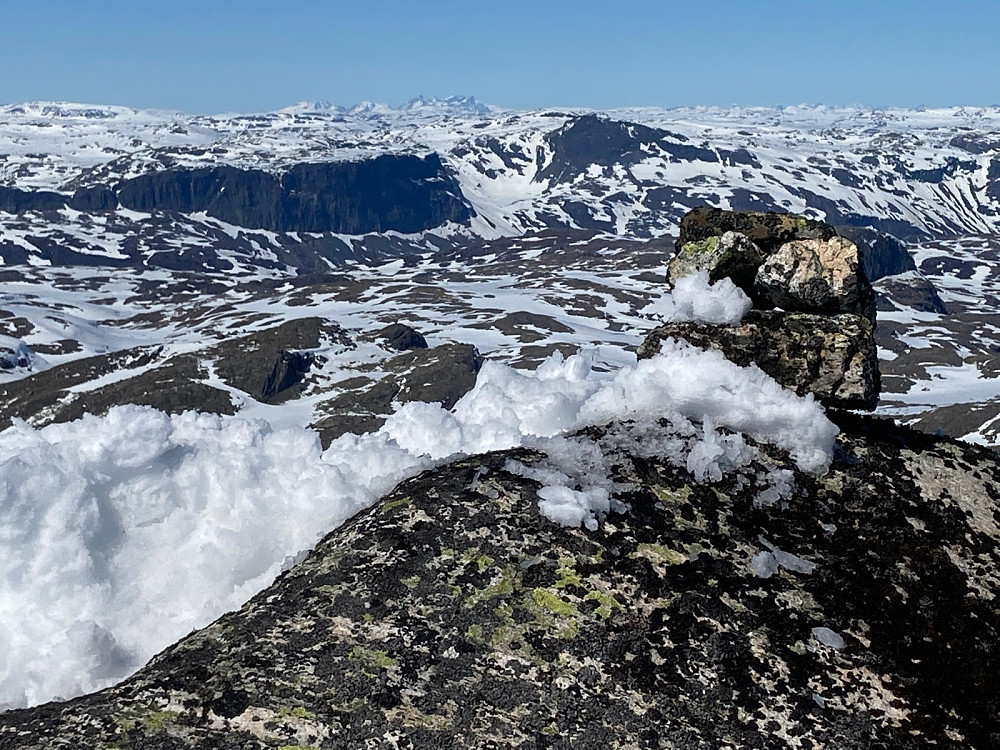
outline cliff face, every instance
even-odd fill
[[[365,161],[297,164],[281,175],[226,166],[207,167],[202,169],[170,169],[125,180],[115,186],[80,188],[71,197],[48,191],[32,191],[0,187],[0,211],[14,213],[57,210],[66,207],[85,212],[112,210],[118,206],[144,212],[202,213],[241,227],[279,232],[328,232],[354,234],[389,231],[416,233],[450,222],[468,223],[471,215],[457,182],[444,168],[436,153],[421,157],[410,155],[381,155]]]
[[[655,455],[643,457],[627,444],[628,427],[594,428],[579,437],[610,457],[628,513],[610,513],[595,532],[559,527],[538,514],[536,482],[510,472],[517,464],[544,464],[544,455],[520,451],[473,457],[406,481],[376,506],[327,536],[308,556],[252,601],[162,653],[129,681],[98,694],[0,715],[0,747],[108,746],[145,748],[326,747],[681,747],[992,748],[1000,743],[998,568],[1000,470],[995,455],[976,447],[921,435],[877,420],[840,414],[841,434],[832,470],[820,480],[796,473],[797,490],[786,506],[754,507],[753,493],[733,478],[703,486]],[[789,471],[795,466],[770,450]]]

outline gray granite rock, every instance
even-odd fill
[[[801,395],[812,393],[825,405],[842,408],[872,410],[876,407],[880,391],[880,376],[872,326],[866,318],[848,314],[831,316],[773,311],[751,311],[738,326],[727,326],[692,322],[666,324],[651,331],[638,350],[639,359],[655,356],[666,338],[682,339],[698,347],[721,350],[729,360],[744,366],[753,363],[784,386]]]
[[[757,271],[755,286],[757,297],[768,305],[791,311],[828,314],[853,313],[875,321],[875,299],[873,290],[864,273],[860,253],[857,246],[847,238],[833,237],[827,240],[817,239],[795,240],[784,244],[766,259]]]

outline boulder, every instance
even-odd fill
[[[739,287],[749,294],[753,294],[755,277],[758,269],[766,258],[759,248],[745,235],[735,231],[728,231],[720,236],[713,236],[684,244],[669,262],[666,281],[672,286],[676,284],[677,280],[696,271],[706,271],[709,276],[709,281],[713,283],[723,278],[729,278]]]
[[[417,331],[406,324],[396,323],[385,327],[375,335],[392,349],[402,351],[427,348],[427,343],[424,337]]]
[[[168,648],[127,681],[89,696],[0,714],[0,747],[33,750],[53,748],[450,748],[787,748],[988,750],[1000,746],[1000,610],[998,457],[984,448],[926,436],[880,420],[839,413],[841,431],[831,472],[819,479],[794,473],[797,491],[786,503],[755,508],[752,487],[733,478],[702,486],[647,445],[635,450],[604,430],[592,429],[575,439],[610,455],[623,512],[610,512],[595,531],[560,527],[538,513],[538,483],[510,470],[517,465],[544,466],[544,455],[520,450],[470,457],[406,481],[376,505],[327,535],[305,558],[247,604]]]
[[[947,314],[948,310],[937,289],[929,279],[917,270],[880,280],[876,303],[879,310],[894,311],[900,307],[943,315]]]
[[[877,406],[880,390],[880,375],[872,325],[866,318],[851,314],[828,316],[805,313],[788,313],[755,310],[750,312],[738,326],[714,325],[694,322],[666,324],[651,331],[637,350],[639,359],[657,355],[665,338],[680,339],[702,348],[720,350],[730,360],[742,366],[754,364],[781,384],[801,395],[812,393],[825,405],[839,408],[872,410]]]
[[[776,251],[782,244],[795,239],[829,239],[837,234],[835,229],[826,223],[791,214],[774,212],[732,211],[707,207],[698,207],[687,213],[681,220],[675,248],[679,253],[686,243],[704,240],[713,236],[720,236],[729,230],[743,233],[766,254]]]
[[[780,307],[789,311],[832,314],[849,313],[861,315],[874,322],[875,318],[875,303],[874,292],[864,273],[858,247],[850,240],[837,236],[827,240],[817,239],[796,240],[786,243],[766,259],[758,270],[755,281],[756,296],[770,306]]]

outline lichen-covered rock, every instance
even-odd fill
[[[730,360],[744,366],[753,363],[781,384],[801,395],[812,393],[825,405],[843,408],[872,410],[877,406],[880,390],[880,373],[871,322],[857,315],[843,314],[830,317],[806,313],[784,313],[776,311],[751,311],[738,326],[723,326],[692,322],[666,324],[651,331],[638,349],[639,359],[656,356],[666,338],[683,339],[696,346],[720,350]]]
[[[820,479],[796,474],[797,492],[784,506],[754,507],[751,490],[734,478],[702,486],[645,447],[638,456],[611,431],[592,429],[582,436],[610,456],[625,513],[610,513],[595,532],[559,527],[538,514],[536,482],[510,472],[511,462],[539,463],[543,455],[520,451],[472,457],[406,481],[376,506],[327,536],[304,560],[243,607],[163,652],[127,682],[88,697],[0,714],[0,748],[464,748],[532,747],[569,748],[945,748],[983,750],[1000,746],[1000,612],[995,603],[1000,591],[1000,466],[991,452],[840,413],[842,432],[832,470]]]
[[[713,236],[720,236],[729,231],[735,231],[746,235],[766,254],[773,252],[786,242],[797,239],[829,239],[837,234],[835,229],[828,224],[792,214],[772,212],[732,211],[707,207],[698,207],[687,213],[681,220],[675,248],[679,253],[686,243],[704,240]]]
[[[852,241],[841,237],[833,237],[827,240],[815,239],[797,240],[786,243],[764,261],[757,272],[755,286],[757,297],[774,306],[791,311],[832,314],[849,313],[861,315],[874,322],[875,318],[875,299],[873,290],[864,273],[859,249]]]
[[[718,236],[713,236],[684,244],[669,262],[666,281],[672,286],[681,278],[697,271],[707,271],[710,282],[714,283],[723,278],[729,278],[739,287],[749,294],[753,293],[756,274],[765,257],[758,247],[746,236],[737,232],[730,231]]]

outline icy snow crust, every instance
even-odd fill
[[[551,357],[534,371],[520,371],[492,361],[485,364],[475,387],[450,412],[429,403],[406,404],[376,433],[343,436],[322,453],[316,434],[299,426],[275,431],[267,422],[190,413],[173,417],[145,407],[119,406],[106,415],[35,429],[22,422],[0,434],[0,539],[6,553],[0,560],[0,706],[11,708],[95,690],[124,678],[165,646],[246,601],[327,531],[375,501],[404,478],[459,455],[527,445],[550,454],[547,464],[538,469],[540,510],[560,524],[594,527],[611,505],[612,488],[603,450],[562,433],[613,420],[635,420],[635,426],[611,430],[611,447],[660,452],[704,482],[747,467],[759,453],[743,439],[742,432],[786,449],[804,471],[821,472],[829,465],[836,430],[813,399],[796,397],[755,368],[740,368],[715,353],[668,341],[662,355],[610,373],[592,369],[592,356]],[[789,493],[789,478],[778,471],[757,479],[759,502],[772,502]],[[663,418],[670,429],[653,424]]]

